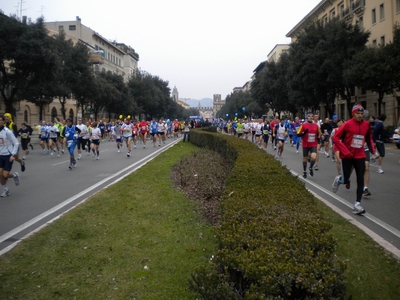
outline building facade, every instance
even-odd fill
[[[44,23],[47,29],[51,32],[57,33],[62,31],[66,34],[67,38],[71,38],[75,42],[80,41],[87,45],[92,54],[91,61],[93,65],[94,71],[110,71],[115,74],[122,75],[125,81],[128,81],[130,76],[134,75],[138,66],[139,56],[133,48],[122,43],[118,43],[115,41],[110,41],[92,29],[82,24],[81,19],[77,16],[75,20],[71,21],[64,21],[46,22]]]
[[[225,105],[226,101],[221,99],[221,94],[214,94],[213,97],[213,116],[216,116],[216,113],[220,110],[223,105]]]
[[[358,24],[362,30],[370,32],[370,37],[368,41],[368,46],[373,46],[384,45],[393,40],[393,26],[400,23],[400,0],[323,0],[302,19],[286,36],[295,41],[297,36],[304,28],[308,24],[317,20],[321,20],[326,23],[334,19],[341,19],[354,25]],[[385,95],[381,108],[381,112],[387,115],[386,125],[396,125],[399,119],[400,113],[400,94],[397,90],[397,95]],[[356,89],[353,98],[353,102],[359,102],[373,115],[377,116],[378,112],[377,93],[365,92],[360,89]],[[346,119],[350,117],[344,100],[336,99],[336,113],[341,118]],[[322,118],[327,117],[327,111],[323,105],[320,112]]]

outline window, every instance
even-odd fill
[[[400,13],[400,0],[396,0],[396,12],[399,13]]]
[[[374,9],[372,9],[372,24],[376,24],[376,10]]]
[[[76,25],[69,25],[69,30],[73,31],[76,30]]]
[[[354,0],[350,0],[350,11],[353,12],[355,8],[355,1]]]
[[[328,22],[328,17],[325,15],[323,18],[323,24],[327,24]]]
[[[331,20],[335,19],[336,15],[335,11],[334,9],[331,13]],[[399,0],[399,1],[400,1],[400,0]]]
[[[376,39],[372,41],[372,46],[375,47],[377,46],[377,40]]]
[[[63,25],[59,25],[58,30],[59,28],[59,32],[63,32],[64,30],[64,26]]]
[[[341,4],[340,7],[340,13],[341,17],[344,17],[344,4]]]
[[[384,5],[383,2],[380,6],[380,21],[384,20],[385,17],[384,12]]]
[[[381,36],[380,43],[381,46],[385,46],[385,36]]]
[[[359,18],[357,23],[360,29],[361,30],[365,29],[363,27],[363,17],[361,17]]]

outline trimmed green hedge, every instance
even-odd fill
[[[218,250],[208,264],[196,270],[192,275],[189,285],[205,299],[343,299],[345,295],[344,272],[346,266],[335,257],[335,241],[329,233],[330,227],[316,206],[316,200],[305,188],[303,183],[295,177],[275,159],[250,142],[236,137],[216,133],[211,129],[199,129],[191,131],[191,142],[200,147],[214,150],[226,158],[234,166],[227,180],[225,193],[220,206],[222,215],[220,224],[216,229],[216,235],[219,242]]]

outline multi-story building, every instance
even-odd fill
[[[81,19],[77,16],[75,21],[64,21],[46,22],[44,23],[47,29],[52,32],[58,32],[63,31],[68,38],[85,43],[92,51],[91,61],[95,71],[109,71],[123,76],[125,81],[136,72],[139,56],[133,48],[122,43],[108,40],[92,29],[82,24]]]
[[[371,33],[368,42],[368,46],[384,45],[393,39],[393,26],[400,23],[400,0],[323,0],[312,10],[293,28],[285,35],[295,41],[298,34],[307,24],[316,20],[321,20],[325,23],[337,18],[342,19],[354,25],[358,24],[360,28]],[[396,95],[386,95],[383,100],[382,107],[382,112],[388,116],[386,125],[395,125],[399,119],[400,113],[400,95],[398,91]],[[356,89],[355,93],[353,97],[353,102],[360,102],[373,116],[378,114],[377,94]],[[336,105],[336,113],[341,118],[349,118],[345,101],[337,98]],[[322,118],[327,117],[326,109],[322,105],[320,114]]]

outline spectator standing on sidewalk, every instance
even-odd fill
[[[13,175],[11,172],[13,162],[18,151],[19,145],[18,141],[15,136],[13,132],[5,126],[5,117],[0,115],[0,178],[3,191],[0,196],[2,197],[6,197],[10,195],[9,189],[6,185],[8,178],[14,178],[15,184],[17,187],[19,184],[19,177],[16,171]]]
[[[183,138],[183,142],[185,142],[187,137],[188,143],[190,140],[190,125],[188,121],[186,120],[184,123],[184,127],[183,134],[184,134]]]

